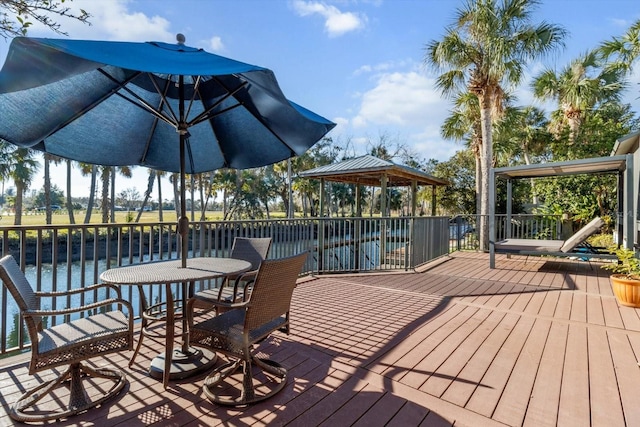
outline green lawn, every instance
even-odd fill
[[[42,212],[35,213],[30,212],[22,214],[22,225],[26,226],[35,225],[45,225],[46,214]],[[116,211],[116,223],[122,223],[133,222],[137,217],[138,212],[132,212]],[[65,225],[69,224],[69,217],[66,211],[52,214],[52,223],[55,225]],[[158,211],[152,211],[150,212],[143,212],[139,222],[143,223],[149,223],[158,222]],[[208,211],[206,214],[206,220],[211,221],[218,221],[223,219],[222,211]],[[177,222],[176,213],[171,210],[163,210],[163,222]],[[14,225],[14,216],[3,214],[0,219],[0,226],[9,226]],[[76,211],[74,216],[76,224],[80,224],[84,223],[85,211]],[[91,218],[91,223],[101,223],[101,213],[94,211]],[[271,219],[280,219],[286,217],[285,212],[271,212]],[[197,222],[200,218],[200,212],[195,212],[194,217]],[[126,221],[129,215],[132,219],[131,221]],[[191,219],[190,212],[188,217]]]

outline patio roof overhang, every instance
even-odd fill
[[[640,132],[636,132],[625,136],[617,140],[611,152],[611,156],[619,155],[628,154],[635,152],[639,148],[640,142]]]
[[[559,176],[583,174],[617,173],[626,169],[626,155],[613,156],[575,160],[569,161],[517,166],[511,167],[496,168],[493,170],[496,177],[508,179],[536,178]]]

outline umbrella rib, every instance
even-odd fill
[[[165,91],[161,91],[160,88],[155,79],[155,75],[151,73],[147,73],[156,91],[161,97],[165,102],[166,100],[166,93],[169,86],[165,87]],[[179,123],[179,119],[168,102],[166,102],[167,107],[176,124]],[[171,75],[167,75],[167,84],[171,81],[170,79]],[[157,112],[161,114],[162,109],[158,109]]]
[[[194,104],[195,97],[198,92],[200,83],[201,81],[201,75],[198,75],[195,80],[192,98],[190,99],[189,104],[189,105],[185,114],[185,117],[188,117],[190,113],[192,105]]]
[[[137,73],[133,78],[129,79],[125,82],[120,82],[107,73],[102,69],[98,69],[103,75],[112,81],[118,84],[120,88],[136,99],[131,99],[119,92],[114,93],[119,96],[123,99],[131,103],[131,104],[149,112],[161,120],[174,127],[177,127],[177,123],[171,121],[170,118],[163,115],[161,111],[156,111],[153,106],[148,103],[138,95],[136,94],[130,89],[124,86],[125,83],[127,83],[142,73]]]
[[[230,110],[242,105],[239,102],[235,105],[227,108],[213,115],[210,115],[211,111],[227,99],[235,94],[247,85],[248,81],[243,81],[235,90],[231,91],[222,85],[221,85],[228,93],[218,101],[205,110],[193,119],[187,123],[187,126],[190,127]]]
[[[154,132],[157,127],[158,121],[159,119],[155,116],[153,124],[149,133],[149,135],[145,144],[145,149],[141,158],[141,164],[144,164],[146,162],[146,158],[151,143],[152,137]],[[164,104],[166,100],[166,93],[170,86],[170,82],[168,79],[165,88],[161,96],[160,104],[157,110],[162,110]]]

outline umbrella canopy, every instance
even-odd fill
[[[18,37],[13,40],[0,76],[0,138],[18,145],[30,147],[69,159],[108,166],[139,165],[170,172],[200,173],[226,167],[242,169],[262,166],[302,154],[334,127],[333,123],[285,98],[271,70],[240,62],[183,45],[154,42],[141,43],[28,38]],[[177,131],[186,137],[186,165],[181,169]]]
[[[140,43],[16,37],[12,42],[5,63],[0,73],[0,138],[20,146],[29,147],[68,159],[109,166],[138,165],[181,174],[181,216],[178,230],[183,237],[182,258],[186,258],[186,242],[187,224],[184,191],[184,175],[210,171],[225,167],[241,169],[263,166],[302,154],[333,128],[335,124],[285,98],[272,71],[185,46],[183,35],[178,35],[178,44],[155,42]]]

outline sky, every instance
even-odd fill
[[[84,0],[64,3],[72,8],[83,8],[92,15],[89,25],[62,18],[56,20],[71,39],[175,42],[177,33],[185,34],[187,45],[273,70],[282,89],[287,98],[335,122],[337,126],[327,135],[338,143],[348,144],[351,155],[362,155],[382,139],[407,146],[421,160],[433,159],[444,161],[464,147],[458,142],[444,140],[440,134],[440,126],[449,113],[452,105],[435,88],[435,72],[424,66],[425,45],[433,40],[440,40],[464,0]],[[534,12],[533,23],[546,22],[563,26],[568,32],[563,50],[528,66],[527,76],[531,76],[548,67],[560,69],[582,53],[604,41],[623,34],[640,15],[637,0],[542,0]],[[138,166],[132,179],[116,177],[116,193],[134,187],[143,195],[147,182],[147,170]],[[640,67],[637,66],[624,99],[640,112]],[[78,175],[73,178],[72,196],[87,196],[90,180]],[[551,107],[535,101],[526,83],[516,92],[520,105],[534,104],[544,108]],[[65,190],[66,168],[62,166],[52,168],[53,184]],[[29,30],[29,36],[60,38],[68,37],[34,25]],[[0,64],[4,62],[11,40],[0,40]],[[39,190],[43,182],[41,173],[33,182],[32,189]]]

